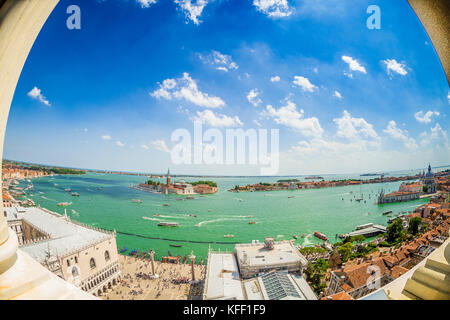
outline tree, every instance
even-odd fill
[[[332,269],[336,269],[341,263],[341,259],[339,253],[335,252],[333,253],[332,253],[328,260],[329,266]]]
[[[394,244],[397,243],[402,240],[403,236],[404,237],[402,220],[397,218],[394,222],[387,227],[387,241]]]
[[[307,277],[307,280],[310,281],[313,288],[318,295],[326,286],[326,283],[322,283],[322,279],[324,276],[328,267],[328,262],[321,258],[319,258],[314,264],[310,263],[308,263],[305,273]]]
[[[427,186],[425,184],[423,187],[423,191],[425,194],[428,190]]]
[[[414,235],[416,235],[419,231],[419,227],[422,221],[423,220],[419,217],[414,217],[409,221],[408,232]]]
[[[358,236],[353,236],[352,239],[353,242],[358,242],[356,243],[360,244],[366,240],[366,239],[367,238],[362,235],[356,235]]]
[[[314,265],[315,270],[320,273],[325,273],[328,268],[328,262],[322,258],[319,258]]]
[[[347,242],[338,248],[338,253],[339,253],[341,257],[341,261],[344,262],[348,261],[351,256],[353,252],[353,249],[354,247],[352,242]]]

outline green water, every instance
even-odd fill
[[[251,183],[275,181],[280,178],[214,178],[220,190],[217,194],[200,197],[196,195],[195,199],[180,201],[175,199],[186,197],[175,195],[164,195],[148,193],[129,188],[129,184],[137,184],[147,179],[141,176],[89,173],[85,175],[44,177],[33,180],[34,188],[28,192],[28,196],[38,204],[55,212],[64,213],[64,208],[56,206],[60,202],[73,202],[67,209],[67,214],[73,219],[97,227],[158,238],[212,242],[211,248],[233,250],[234,244],[218,244],[213,242],[249,242],[257,239],[261,241],[267,236],[272,236],[279,240],[292,239],[292,235],[299,235],[296,244],[307,245],[322,242],[311,235],[314,231],[319,231],[327,235],[331,242],[336,242],[335,235],[352,231],[358,225],[372,222],[377,224],[386,225],[389,218],[399,214],[403,211],[411,211],[416,207],[428,201],[422,199],[408,202],[380,205],[376,205],[376,197],[381,188],[388,192],[397,190],[401,182],[305,190],[262,192],[244,192],[236,193],[226,191],[237,184],[244,185]],[[202,243],[175,242],[168,240],[156,240],[117,234],[117,244],[119,249],[126,246],[130,249],[146,250],[155,249],[157,259],[167,254],[170,248],[172,255],[187,255],[193,250],[199,261],[206,258],[209,244]],[[156,226],[159,221],[177,221],[180,227],[172,228]],[[64,188],[69,188],[79,193],[81,197],[74,197]],[[352,176],[323,176],[327,179],[338,179]],[[382,213],[392,209],[392,215],[383,217]],[[169,247],[170,243],[182,244],[181,248]],[[131,199],[140,199],[143,203],[132,203]],[[199,178],[183,178],[187,181],[195,181]],[[365,201],[357,202],[353,199],[363,197]],[[234,234],[234,238],[223,238],[227,234]],[[143,220],[144,215],[155,220]],[[305,238],[300,237],[303,233],[308,234]],[[25,186],[27,182],[22,180],[21,185]],[[247,223],[256,220],[256,225]],[[162,206],[166,202],[171,206]],[[159,218],[153,215],[160,214]]]

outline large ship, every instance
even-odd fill
[[[321,233],[317,231],[315,231],[314,234],[314,236],[322,240],[323,240],[327,241],[328,239],[328,237]]]

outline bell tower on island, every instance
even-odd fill
[[[171,182],[170,175],[170,170],[168,167],[168,170],[166,180],[166,185],[169,186],[170,186],[170,180]]]

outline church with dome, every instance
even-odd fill
[[[422,179],[422,183],[424,187],[423,189],[424,193],[429,194],[437,193],[436,192],[436,184],[434,174],[431,170],[431,165],[429,164],[427,173],[425,174],[424,172]]]

